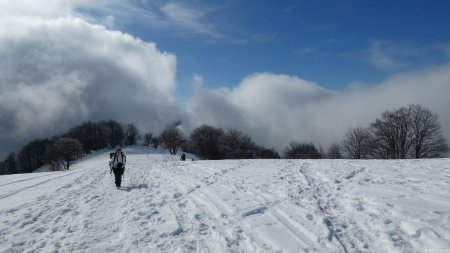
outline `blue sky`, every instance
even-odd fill
[[[379,82],[394,73],[408,71],[441,64],[449,60],[443,49],[450,41],[450,1],[439,0],[435,1],[364,1],[356,0],[334,1],[185,1],[177,2],[162,15],[160,10],[169,4],[158,2],[131,4],[143,12],[139,15],[126,15],[113,8],[96,12],[98,18],[108,15],[114,16],[114,27],[144,40],[155,42],[160,50],[174,53],[177,58],[177,98],[189,97],[192,79],[195,74],[202,76],[206,87],[213,88],[222,86],[233,87],[248,75],[257,72],[266,72],[293,75],[315,82],[326,88],[341,90],[355,82],[369,84]],[[179,16],[179,20],[173,20],[166,25],[154,25],[152,18],[145,17],[145,13],[167,18],[169,11]]]

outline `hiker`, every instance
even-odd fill
[[[115,177],[115,183],[118,190],[121,186],[122,176],[124,174],[126,161],[126,157],[123,153],[121,149],[122,148],[117,148],[110,162],[111,166],[110,174],[114,173]]]
[[[186,160],[186,157],[184,153],[181,155],[181,160],[184,161]]]

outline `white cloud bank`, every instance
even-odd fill
[[[54,1],[50,3],[39,1],[26,2],[18,1],[14,5],[3,2],[0,5],[0,99],[0,154],[16,149],[31,138],[46,137],[65,131],[70,127],[87,120],[113,119],[124,122],[133,122],[143,129],[160,130],[171,122],[179,118],[179,109],[172,94],[175,88],[176,64],[176,57],[171,54],[159,51],[153,43],[144,42],[121,32],[109,30],[103,26],[90,23],[71,13],[71,7],[63,1]]]
[[[450,141],[450,98],[450,64],[413,73],[406,73],[393,76],[377,85],[337,92],[325,89],[315,83],[303,80],[298,77],[268,73],[259,73],[248,76],[236,88],[230,89],[224,88],[212,91],[197,87],[196,94],[188,106],[188,113],[193,126],[204,123],[219,127],[235,127],[254,137],[256,142],[267,146],[276,148],[280,151],[292,140],[317,143],[325,148],[333,142],[341,140],[350,126],[366,126],[384,111],[394,109],[405,105],[418,103],[438,113],[444,130],[445,137]]]

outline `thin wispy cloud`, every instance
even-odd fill
[[[182,4],[178,3],[169,3],[161,7],[161,11],[163,12],[165,18],[169,22],[174,26],[182,30],[187,30],[193,33],[206,36],[214,39],[221,38],[225,38],[225,35],[220,32],[219,31],[216,26],[207,21],[207,17],[209,14],[206,10],[198,8],[192,8]]]
[[[184,2],[172,2],[166,3],[161,1],[149,2],[124,1],[112,0],[110,1],[84,1],[76,2],[76,6],[75,10],[81,14],[100,22],[109,16],[115,17],[115,22],[121,22],[117,25],[131,25],[136,24],[146,26],[150,28],[170,30],[178,36],[200,35],[210,39],[224,39],[228,36],[218,28],[210,18],[213,13],[214,8],[210,8],[199,4],[192,6]]]
[[[305,56],[310,54],[314,52],[315,50],[315,48],[311,47],[308,47],[304,48],[300,48],[296,50],[295,49],[295,54],[299,56]]]
[[[74,2],[74,13],[88,20],[116,29],[127,26],[134,25],[144,26],[157,31],[169,31],[171,36],[184,39],[201,38],[208,43],[220,41],[237,45],[252,43],[265,43],[276,39],[277,34],[268,32],[252,32],[237,28],[238,24],[234,24],[227,19],[226,26],[220,18],[222,9],[221,5],[214,5],[210,3],[175,1],[168,2],[164,1],[122,1],[118,0],[102,1],[93,1],[82,0]]]
[[[398,54],[398,52],[394,46],[386,42],[376,41],[371,43],[369,50],[369,63],[382,70],[397,70],[401,68],[406,66],[406,63],[402,62]]]
[[[259,42],[262,43],[274,40],[277,38],[277,34],[273,33],[262,33],[258,34],[255,34],[251,36],[251,41]]]
[[[97,1],[81,0],[70,1],[70,15],[79,17],[92,23],[98,23],[116,29],[121,29],[123,26],[136,24],[143,25],[157,29],[167,29],[171,25],[163,16],[159,9],[160,6],[156,3],[152,2],[139,2],[128,0],[123,1],[119,0],[101,0]],[[147,4],[144,9],[143,3]],[[53,0],[60,2],[59,0]]]
[[[296,5],[295,3],[291,5],[284,9],[285,14],[286,13],[292,10],[292,8],[293,10]]]
[[[411,67],[414,67],[417,62],[426,62],[429,54],[431,50],[431,46],[422,47],[407,45],[399,44],[384,40],[369,40],[369,47],[367,51],[367,55],[368,63],[376,67],[381,70],[391,72],[396,71],[400,71],[405,70]]]

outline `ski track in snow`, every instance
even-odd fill
[[[107,150],[81,159],[68,171],[4,176],[0,177],[0,252],[7,252],[450,252],[450,159],[389,161],[321,160],[265,160],[179,161],[177,156],[141,147],[125,148],[128,162],[121,190],[114,189],[114,179],[109,174]]]

